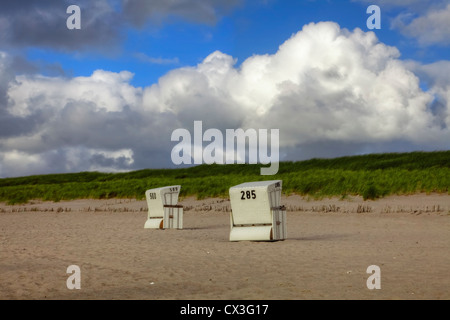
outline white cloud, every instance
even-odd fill
[[[430,110],[434,115],[435,125],[444,128],[450,128],[450,107],[449,109],[450,101],[450,61],[438,61],[430,64],[422,65],[412,61],[406,63],[409,69],[419,75],[422,80],[429,88],[428,92],[434,97],[432,104],[431,102]]]
[[[269,101],[263,116],[253,118],[250,127],[263,123],[268,127],[278,127],[282,129],[281,136],[285,139],[280,145],[288,146],[315,141],[379,142],[395,139],[405,139],[418,141],[424,138],[433,139],[438,132],[428,126],[433,119],[426,106],[432,100],[430,94],[421,91],[419,87],[419,79],[411,72],[407,70],[397,58],[399,54],[396,49],[379,43],[373,33],[363,33],[360,29],[350,33],[331,23],[309,24],[283,44],[275,55],[260,60],[258,67],[250,66],[262,75],[249,87],[262,85],[264,93],[264,101]],[[242,67],[242,74],[247,73],[245,61]],[[260,101],[255,101],[255,108],[261,107]]]
[[[438,45],[446,46],[450,45],[450,3],[445,8],[439,9],[431,9],[423,15],[416,17],[414,15],[408,14],[399,15],[393,20],[392,25],[394,28],[398,29],[405,35],[412,38],[416,38],[419,44],[423,46]]]
[[[138,105],[138,102],[140,89],[132,87],[128,82],[134,75],[126,70],[119,73],[97,70],[89,77],[78,77],[70,79],[65,78],[22,75],[16,77],[16,81],[12,83],[8,92],[10,98],[13,103],[9,105],[8,110],[12,115],[21,116],[29,115],[38,108],[40,107],[57,112],[70,101],[77,101],[92,102],[96,110],[103,109],[109,112],[120,111],[128,104]],[[43,98],[45,101],[45,106],[40,106]]]
[[[242,128],[280,129],[280,154],[290,160],[294,160],[317,156],[334,156],[374,152],[449,149],[450,133],[449,103],[450,99],[449,62],[445,60],[438,65],[424,66],[399,60],[400,54],[396,48],[380,43],[373,32],[349,31],[330,21],[306,26],[280,46],[274,55],[257,55],[250,57],[237,66],[234,57],[218,51],[213,52],[197,66],[174,69],[159,79],[158,83],[146,88],[136,88],[129,84],[133,74],[126,71],[116,73],[98,70],[89,77],[70,78],[33,76],[17,76],[12,80],[6,67],[1,67],[8,59],[0,57],[0,94],[8,96],[0,97],[0,120],[16,129],[12,132],[0,131],[0,176],[11,176],[34,173],[98,170],[116,171],[120,170],[172,166],[170,154],[176,143],[171,141],[171,133],[178,128],[184,128],[192,132],[194,120],[203,120],[203,130],[214,128],[221,130]],[[418,76],[431,79],[429,92],[420,89]]]

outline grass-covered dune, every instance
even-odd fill
[[[272,176],[260,176],[261,165],[202,165],[190,168],[170,169],[148,169],[123,173],[86,172],[65,174],[54,174],[0,179],[0,201],[12,204],[23,203],[35,199],[47,201],[55,201],[88,198],[96,199],[113,198],[131,198],[144,199],[146,189],[172,185],[181,185],[181,196],[195,195],[199,198],[212,197],[227,197],[229,187],[245,182],[263,180],[283,179],[283,193],[306,195],[317,197],[360,195],[367,199],[373,199],[393,194],[408,194],[422,192],[450,193],[450,151],[440,151],[438,152],[422,152],[377,154],[343,157],[332,159],[314,159],[296,162],[281,162],[278,173]]]

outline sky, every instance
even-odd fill
[[[385,152],[450,150],[450,2],[446,0],[308,0],[304,1],[274,0],[152,0],[22,0],[2,2],[0,13],[0,178],[42,174],[90,171],[119,172],[149,168],[173,168],[171,153],[177,143],[170,138],[175,129],[183,128],[194,134],[194,121],[202,121],[203,129],[215,128],[224,133],[228,129],[279,129],[279,157],[281,162]],[[370,9],[374,4],[380,9],[379,20]],[[380,21],[379,28],[374,28],[369,22]],[[79,12],[67,9],[72,5],[78,6]]]

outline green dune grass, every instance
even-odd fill
[[[441,151],[437,152],[422,152],[377,154],[343,157],[332,159],[314,159],[296,162],[281,162],[279,172],[272,176],[260,176],[261,165],[237,165],[202,165],[189,168],[171,169],[148,169],[123,173],[86,172],[65,174],[54,174],[0,179],[0,201],[10,204],[26,203],[30,200],[56,201],[89,198],[95,199],[124,198],[144,199],[146,189],[172,185],[181,185],[181,196],[194,196],[198,198],[215,197],[228,197],[228,191],[230,187],[244,182],[264,180],[283,180],[283,193],[306,195],[314,197],[322,197],[360,195],[365,199],[374,199],[394,194],[409,194],[421,192],[449,193],[450,179],[450,151]]]

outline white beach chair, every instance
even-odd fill
[[[171,186],[147,190],[145,193],[148,209],[148,217],[143,228],[150,229],[183,229],[183,206],[177,205],[179,193],[182,186],[176,185],[178,186]]]
[[[282,180],[276,180],[274,181],[264,181],[244,183],[230,188],[229,190],[231,206],[231,220],[230,241],[270,241],[283,240],[287,238],[286,219],[286,210],[284,206],[280,206],[281,198]]]

